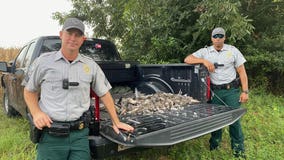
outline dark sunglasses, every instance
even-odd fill
[[[213,39],[222,38],[225,36],[223,34],[216,34],[211,37],[215,38]]]

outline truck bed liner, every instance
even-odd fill
[[[134,126],[135,130],[133,133],[127,133],[121,130],[120,134],[116,134],[112,129],[110,121],[105,121],[101,122],[101,129],[100,133],[105,137],[110,140],[119,144],[127,146],[164,146],[171,145],[188,140],[201,136],[224,127],[229,125],[233,123],[238,120],[241,116],[245,114],[246,110],[245,108],[235,108],[217,105],[209,104],[190,104],[192,105],[185,106],[183,111],[170,111],[166,113],[157,113],[150,115],[141,115],[133,116],[129,115],[127,116],[121,117],[121,122],[122,121],[131,125]]]

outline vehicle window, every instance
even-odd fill
[[[97,42],[92,40],[86,40],[83,44],[80,49],[80,53],[82,54],[90,57],[96,61],[112,61],[119,60],[119,56],[118,58],[116,51],[116,48],[109,43],[102,41]],[[57,51],[60,50],[61,46],[61,40],[59,39],[46,39],[48,40],[44,40],[42,47],[40,51],[40,54],[47,52]]]
[[[26,55],[28,47],[29,46],[24,46],[22,50],[20,52],[16,59],[15,64],[16,62],[15,66],[16,64],[16,68],[18,68],[22,67],[23,63],[24,63],[24,59]]]
[[[116,50],[111,44],[103,42],[104,41],[98,42],[93,41],[89,40],[86,40],[83,44],[80,49],[80,53],[82,54],[90,57],[96,61],[114,61],[120,59],[117,57]]]
[[[40,54],[48,52],[56,51],[60,50],[61,46],[61,40],[59,39],[46,39],[48,40],[44,40],[43,43],[42,47],[40,51]]]
[[[35,42],[33,42],[30,46],[24,59],[24,60],[22,68],[24,68],[28,66],[30,65],[28,64],[30,64],[33,53],[35,46]]]

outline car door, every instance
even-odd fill
[[[23,87],[22,82],[24,78],[29,66],[30,66],[32,55],[34,51],[35,46],[35,42],[32,42],[28,44],[30,45],[25,46],[20,53],[16,59],[14,63],[14,71],[12,75],[11,73],[11,87],[13,94],[11,95],[12,105],[21,115],[25,116],[27,111],[26,104],[24,100],[23,93],[24,85]]]
[[[6,93],[8,97],[9,105],[11,106],[19,112],[16,105],[17,103],[17,97],[19,94],[17,91],[17,80],[18,82],[17,76],[19,72],[17,71],[18,69],[22,64],[27,52],[28,47],[27,45],[23,47],[18,55],[14,61],[11,68],[11,72],[6,74],[4,77],[5,86]]]

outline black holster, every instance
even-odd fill
[[[30,125],[30,139],[34,144],[35,142],[35,144],[39,142],[42,135],[42,130],[37,129],[34,124],[33,121],[33,119],[30,113],[27,114]]]

